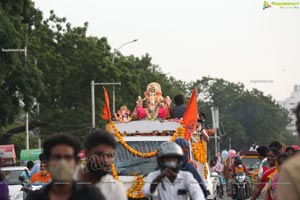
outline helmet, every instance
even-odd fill
[[[174,142],[163,142],[159,147],[157,153],[157,162],[160,169],[162,169],[166,168],[166,167],[163,161],[163,158],[168,157],[177,157],[178,159],[176,169],[176,171],[179,171],[183,163],[183,152],[180,146]]]
[[[235,156],[234,159],[234,164],[238,165],[242,164],[242,160],[240,156]]]

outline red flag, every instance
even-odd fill
[[[103,89],[104,93],[104,97],[105,103],[102,111],[103,113],[103,115],[101,115],[102,119],[105,119],[111,121],[111,116],[109,102],[109,97],[107,92],[104,86]]]
[[[196,87],[193,91],[190,99],[185,113],[184,112],[183,120],[186,131],[185,134],[185,139],[188,141],[192,135],[195,130],[196,130],[197,124],[197,117],[198,113],[197,102]]]

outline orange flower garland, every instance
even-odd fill
[[[203,164],[207,163],[206,162],[206,152],[207,154],[206,144],[204,140],[200,140],[200,141],[196,143],[192,143],[192,149],[195,160]]]
[[[183,127],[181,127],[180,134],[179,138],[180,137],[181,138],[185,138],[185,128]]]
[[[114,164],[112,164],[112,174],[114,178],[114,179],[119,180],[118,174]]]
[[[111,126],[113,130],[115,134],[115,135],[125,149],[126,149],[131,153],[134,155],[141,157],[145,157],[146,158],[155,156],[157,152],[156,151],[144,153],[140,152],[129,146],[123,138],[121,134],[119,132],[114,122],[112,121],[107,124],[107,131],[110,132],[111,132]],[[180,132],[181,135],[184,134],[185,130],[183,127],[178,127],[175,133],[174,133],[170,139],[170,142],[174,142],[174,141],[178,136]]]
[[[208,172],[207,165],[204,165],[204,178],[207,179],[208,177]]]
[[[144,198],[144,196],[142,192],[142,188],[144,184],[144,179],[142,175],[141,176],[137,176],[131,187],[127,191],[127,196],[131,198],[137,199],[138,198]]]
[[[144,184],[144,181],[143,176],[137,176],[131,187],[127,190],[127,195],[128,197],[136,199],[137,198],[143,198],[144,196],[142,192],[142,188]],[[114,178],[115,179],[119,181],[119,177],[115,166],[116,165],[112,164],[112,174]]]
[[[195,160],[203,164],[204,168],[204,176],[206,180],[208,175],[208,170],[206,164],[207,157],[207,153],[206,142],[204,140],[200,140],[200,141],[196,143],[192,143],[192,149]]]

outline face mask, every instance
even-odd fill
[[[54,181],[59,181],[63,182],[72,181],[73,177],[72,179],[75,169],[75,163],[69,163],[62,159],[60,160],[59,160],[55,166],[49,166],[49,171]]]
[[[176,168],[177,164],[177,162],[171,161],[169,162],[165,162],[165,166],[168,167],[172,168]]]

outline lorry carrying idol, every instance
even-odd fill
[[[210,176],[209,169],[207,163],[207,155],[206,144],[208,137],[201,123],[197,124],[197,105],[187,107],[186,114],[194,113],[194,123],[189,123],[188,129],[186,129],[185,115],[180,119],[171,119],[172,106],[172,102],[169,96],[163,97],[162,89],[159,83],[153,82],[148,84],[144,93],[144,97],[138,96],[135,109],[131,113],[125,105],[121,106],[120,110],[114,115],[114,120],[109,121],[106,126],[107,131],[111,134],[113,134],[118,142],[114,163],[112,169],[112,173],[115,179],[122,181],[127,189],[127,194],[130,199],[140,199],[144,198],[142,191],[144,183],[144,178],[151,172],[156,170],[158,166],[156,156],[158,147],[165,142],[174,142],[176,138],[186,138],[190,145],[189,154],[189,161],[195,166],[197,171],[205,183],[210,192],[208,199],[214,199],[216,196],[216,180]],[[193,102],[190,100],[189,104],[193,103],[197,104],[196,98],[196,94],[193,94],[191,98],[195,98]],[[187,132],[192,130],[191,135],[187,138]],[[191,122],[190,117],[188,122]],[[193,93],[197,92],[195,89]]]

